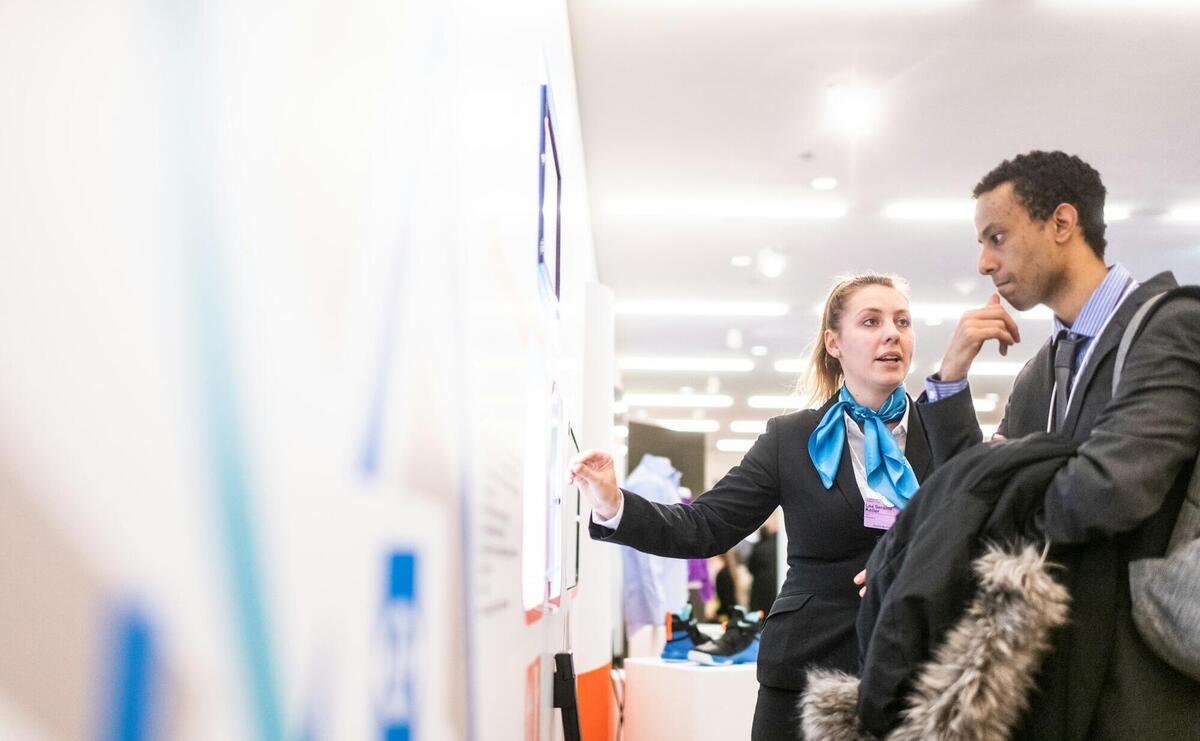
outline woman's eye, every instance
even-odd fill
[[[878,324],[878,320],[873,318],[868,318],[863,321],[863,326],[875,326]]]
[[[911,324],[911,320],[907,318],[901,318],[897,320],[897,325],[901,327],[909,327]]]

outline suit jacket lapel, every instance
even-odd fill
[[[864,505],[854,472],[848,441],[844,440],[838,470],[830,491],[836,490],[850,509],[854,512],[862,511]],[[828,400],[822,407],[817,410],[813,427],[806,434],[811,435],[829,410],[838,399],[836,395]],[[807,438],[804,445],[807,452]]]
[[[1075,385],[1075,391],[1069,404],[1063,432],[1074,435],[1084,400],[1090,392],[1090,386],[1099,368],[1107,356],[1117,348],[1127,325],[1139,306],[1152,296],[1175,286],[1174,277],[1169,273],[1163,273],[1156,276],[1146,283],[1141,285],[1120,304],[1106,327],[1099,337],[1095,340],[1096,346]]]
[[[912,468],[918,482],[923,482],[927,476],[932,462],[932,453],[926,437],[919,410],[920,406],[914,403],[910,397],[909,402],[910,415],[904,454]]]
[[[848,440],[844,445],[837,475],[834,482],[834,488],[838,489],[846,503],[852,512],[861,512],[865,506],[861,492],[857,484],[857,480],[854,471]]]

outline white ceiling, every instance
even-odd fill
[[[763,344],[770,349],[753,372],[718,374],[720,391],[734,396],[734,407],[703,413],[722,425],[708,440],[731,436],[727,422],[778,414],[745,407],[748,394],[786,393],[794,378],[771,369],[775,359],[799,357],[816,329],[812,308],[838,272],[872,270],[899,272],[911,281],[914,302],[983,303],[991,284],[975,272],[977,249],[971,220],[929,223],[885,219],[882,210],[892,201],[968,199],[975,181],[1004,158],[1032,149],[1062,149],[1080,155],[1102,172],[1111,202],[1131,206],[1132,217],[1109,226],[1109,255],[1141,277],[1172,268],[1182,282],[1200,282],[1200,222],[1178,223],[1164,217],[1169,208],[1200,201],[1200,53],[1200,2],[1141,2],[1135,11],[1106,0],[1046,2],[861,2],[622,0],[570,0],[569,6],[595,241],[601,279],[619,299],[699,299],[783,301],[791,307],[785,317],[757,319],[617,317],[617,355],[749,357],[748,347]],[[650,198],[761,202],[834,200],[847,205],[846,217],[825,221],[620,215],[613,207],[620,201]],[[837,83],[878,91],[880,109],[874,131],[852,138],[825,123],[826,88]],[[705,391],[709,373],[623,372],[625,392]],[[916,390],[949,339],[953,323],[918,327],[918,362],[909,388]],[[752,255],[766,247],[786,254],[788,268],[775,280],[729,264],[733,255]],[[1011,378],[977,378],[971,383],[976,395],[1000,394],[998,412],[979,415],[982,423],[997,423]],[[1022,360],[1034,354],[1050,323],[1026,320],[1022,325],[1025,341],[1009,356]],[[741,457],[711,449],[710,475],[719,475]],[[817,193],[808,184],[817,176],[837,177],[838,189]],[[731,327],[743,332],[743,349],[726,349],[724,336]],[[650,417],[692,416],[692,411],[650,409]],[[992,348],[982,357],[1000,359]]]

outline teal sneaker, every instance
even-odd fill
[[[735,606],[729,620],[726,631],[720,638],[697,646],[688,653],[688,659],[695,663],[709,665],[730,665],[752,663],[757,661],[760,639],[759,635],[762,624],[761,612],[746,613],[743,608]]]
[[[678,614],[666,613],[667,640],[660,657],[665,661],[682,662],[687,661],[689,652],[698,645],[707,641],[707,637],[699,630],[696,617],[692,614],[692,607],[690,603],[685,605]]]

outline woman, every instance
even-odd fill
[[[931,404],[913,402],[903,391],[915,344],[908,298],[895,278],[868,273],[839,282],[830,292],[803,385],[811,402],[824,401],[824,406],[774,417],[740,463],[689,507],[656,505],[617,487],[611,455],[597,451],[582,452],[569,465],[569,479],[593,500],[591,536],[670,558],[698,557],[724,552],[760,526],[777,507],[782,507],[788,548],[788,574],[762,630],[757,669],[760,686],[752,731],[753,741],[801,738],[796,707],[810,668],[821,667],[857,672],[858,648],[855,626],[863,568],[874,545],[929,472],[956,453],[981,439],[969,389]]]

